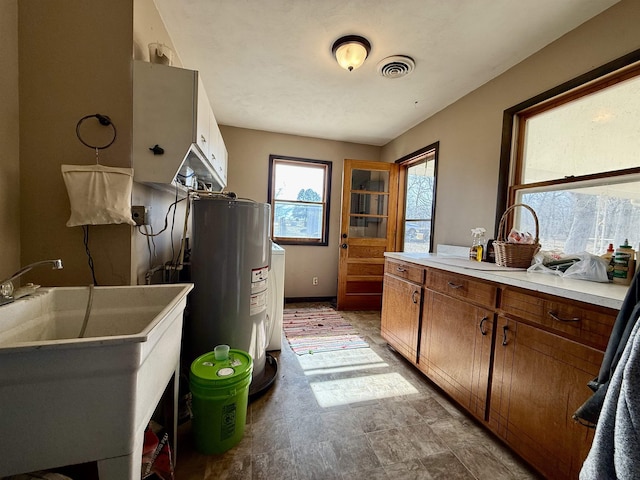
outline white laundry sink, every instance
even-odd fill
[[[141,455],[144,430],[172,377],[176,389],[184,308],[192,283],[167,285],[95,287],[84,338],[77,338],[82,328],[89,297],[89,287],[61,287],[42,289],[33,295],[0,307],[0,453],[0,477],[47,468],[97,461],[101,479],[118,480],[140,478]]]

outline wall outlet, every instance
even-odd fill
[[[312,285],[318,285],[318,277],[313,277],[312,280]]]
[[[132,214],[132,218],[137,226],[144,225],[150,225],[150,207],[142,206],[132,206],[131,209]]]

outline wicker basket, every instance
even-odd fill
[[[520,268],[528,268],[531,264],[533,256],[537,253],[540,248],[539,239],[539,227],[537,215],[531,207],[525,204],[514,204],[505,211],[501,218],[498,230],[497,239],[493,244],[495,252],[495,263],[500,266]],[[505,228],[506,220],[510,211],[516,207],[523,207],[529,210],[533,216],[535,223],[535,238],[533,244],[527,244],[511,243],[506,241],[504,232]]]

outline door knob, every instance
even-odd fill
[[[347,238],[347,234],[345,233],[343,233],[342,236],[342,238]]]
[[[347,245],[348,244],[344,243],[342,245],[341,243],[341,248],[346,249],[347,249]]]

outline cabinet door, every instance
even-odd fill
[[[421,343],[418,367],[459,403],[480,419],[485,420],[494,320],[493,310],[484,309],[430,290],[426,290],[422,323]]]
[[[133,151],[134,181],[171,184],[180,170],[181,162],[196,137],[197,73],[193,71],[135,60],[133,74]],[[150,149],[156,144],[164,149],[164,155],[155,155]]]
[[[521,455],[535,466],[548,478],[576,478],[591,445],[592,431],[574,421],[571,414],[592,394],[586,384],[597,375],[603,354],[599,351],[534,327],[500,316],[497,323],[494,370],[491,396],[490,427]]]
[[[209,159],[214,169],[218,174],[223,182],[226,186],[227,174],[227,168],[228,154],[223,139],[213,112],[209,109],[209,128],[210,126],[209,136],[211,140],[209,155]]]
[[[196,134],[196,142],[203,154],[205,158],[209,157],[211,149],[210,124],[210,113],[211,109],[208,97],[201,81],[198,77],[198,90]]]
[[[422,290],[421,286],[385,273],[383,290],[381,322],[381,335],[393,348],[410,361],[415,364],[416,362],[419,320],[422,297]]]

